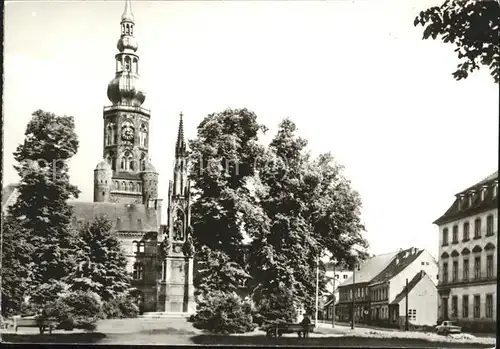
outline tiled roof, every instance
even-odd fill
[[[360,269],[355,271],[356,284],[361,283],[365,283],[370,282],[383,270],[387,267],[392,260],[397,254],[397,252],[390,253],[379,255],[371,258],[367,260],[361,264]],[[343,287],[347,285],[352,285],[353,276],[351,276],[341,284],[338,288]]]
[[[479,182],[457,194],[457,197],[449,209],[433,223],[439,225],[440,225],[457,219],[470,216],[487,210],[498,208],[498,195],[493,198],[493,190],[488,189],[483,201],[481,199],[481,195],[476,195],[471,205],[461,209],[459,208],[460,201],[459,194],[464,194],[473,189],[480,189],[484,185],[491,184],[494,180],[498,179],[498,171]],[[468,201],[468,198],[464,199]]]
[[[475,184],[457,194],[463,194],[467,192],[472,189],[474,189],[478,187],[480,187],[485,184],[487,184],[495,180],[496,179],[498,179],[498,171],[497,171],[492,174]]]
[[[413,288],[423,279],[426,274],[425,271],[421,270],[423,271],[418,272],[408,284],[408,293],[410,293]],[[395,298],[391,303],[392,304],[398,304],[405,298],[406,294],[405,286],[403,289]]]
[[[379,273],[370,283],[375,283],[387,281],[391,279],[407,267],[417,259],[421,255],[424,250],[419,250],[415,248],[409,248],[411,249],[404,250],[397,253],[396,258],[393,259],[386,268]]]
[[[76,225],[78,221],[92,221],[96,216],[105,215],[113,222],[113,229],[117,231],[146,232],[159,231],[159,223],[157,217],[157,211],[153,208],[147,208],[142,204],[131,204],[99,202],[88,202],[70,201],[69,204],[74,207],[75,218],[72,223]]]

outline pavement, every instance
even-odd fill
[[[495,339],[474,337],[460,338],[445,337],[429,333],[415,332],[387,331],[362,328],[351,330],[349,326],[336,325],[334,329],[328,324],[319,324],[309,338],[303,339],[298,338],[296,334],[286,334],[279,338],[267,338],[263,331],[256,330],[250,333],[229,335],[214,335],[195,328],[186,319],[176,318],[168,318],[156,319],[141,318],[137,319],[117,319],[100,321],[95,332],[55,330],[52,335],[45,334],[41,336],[36,328],[19,328],[18,333],[14,333],[12,329],[2,330],[2,339],[6,342],[41,343],[81,343],[145,345],[149,344],[186,345],[244,345],[302,346],[367,347],[373,346],[384,347],[409,347],[492,348],[495,344]]]

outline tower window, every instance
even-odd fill
[[[103,190],[102,195],[103,196],[105,196],[105,192]]]
[[[126,71],[130,71],[130,67],[131,63],[130,57],[126,56],[125,59],[125,69]]]
[[[134,264],[133,271],[133,278],[136,280],[142,280],[143,278],[144,268],[142,263],[138,262]]]

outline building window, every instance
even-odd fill
[[[452,236],[452,242],[453,244],[457,244],[458,242],[458,227],[456,224],[454,227],[453,225]]]
[[[411,320],[415,321],[416,319],[416,309],[409,309],[408,312],[408,316],[409,320]]]
[[[448,281],[448,264],[449,263],[445,262],[443,264],[443,283],[447,283]]]
[[[457,296],[453,296],[452,299],[452,317],[456,318],[458,315],[458,298]]]
[[[493,297],[491,294],[487,294],[489,295],[486,295],[486,317],[488,318],[492,318],[493,316]]]
[[[443,238],[442,245],[444,246],[448,245],[448,228],[444,228],[443,231]]]
[[[474,306],[473,310],[473,314],[474,318],[479,318],[480,316],[480,297],[479,295],[475,295],[474,298],[473,302],[474,302],[473,306]]]
[[[132,242],[133,246],[133,253],[138,253],[139,251],[139,242],[135,241]]]
[[[345,274],[343,275],[343,279],[347,279],[348,276]]]
[[[490,236],[494,234],[493,229],[494,229],[494,225],[493,222],[494,218],[493,215],[489,215],[488,217],[487,215],[487,227],[486,236]]]
[[[474,262],[474,277],[475,279],[479,279],[481,276],[481,259],[480,257],[476,257]]]
[[[142,241],[138,243],[138,252],[140,253],[144,253],[145,251],[145,243],[146,242]]]
[[[455,282],[458,280],[458,261],[453,261],[452,268],[452,281]]]
[[[470,237],[469,236],[469,232],[470,226],[469,222],[465,222],[463,226],[463,241],[469,241]]]
[[[133,279],[138,280],[142,280],[143,278],[144,268],[142,264],[143,263],[138,262],[134,264],[133,271]]]
[[[486,264],[487,278],[493,278],[494,273],[493,268],[494,267],[493,260],[493,255],[488,255],[486,260]]]
[[[477,218],[474,223],[474,238],[480,238],[481,236],[481,219],[479,218]]]
[[[463,264],[463,281],[468,281],[469,277],[469,261],[468,259],[464,259]]]
[[[462,298],[462,317],[464,318],[468,318],[469,314],[468,315],[469,309],[469,302],[468,295],[463,295]]]

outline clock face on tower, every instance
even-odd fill
[[[131,122],[127,121],[125,121],[122,125],[121,131],[122,129],[121,135],[122,139],[129,142],[133,140],[134,138],[134,128]]]

